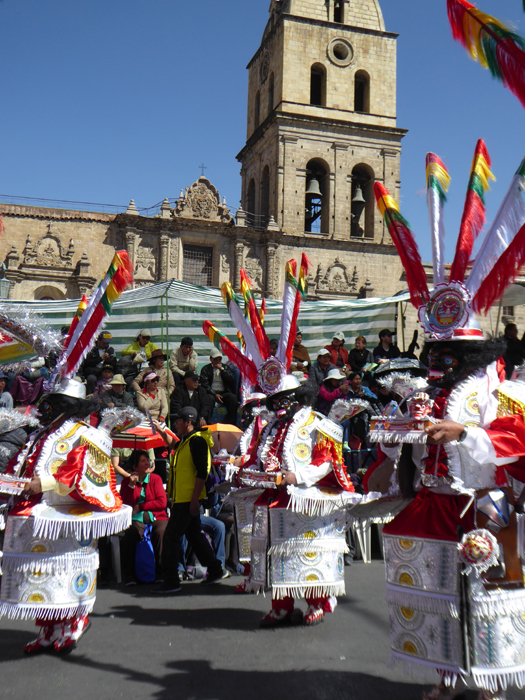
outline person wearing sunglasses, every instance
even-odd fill
[[[168,403],[165,390],[158,386],[159,378],[154,372],[151,372],[144,377],[142,389],[136,395],[137,405],[140,411],[144,413],[148,410],[152,417],[158,421],[163,422],[168,414]]]

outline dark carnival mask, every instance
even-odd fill
[[[459,348],[455,348],[453,344],[440,343],[436,343],[429,353],[428,358],[428,367],[427,378],[430,385],[436,387],[445,387],[454,385],[462,378],[465,371],[464,363],[461,358],[461,354]]]
[[[278,419],[287,422],[291,420],[296,412],[298,407],[298,403],[294,394],[289,394],[278,398],[274,398],[273,403],[273,409]]]

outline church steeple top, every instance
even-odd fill
[[[385,31],[385,27],[382,12],[378,0],[272,0],[269,9],[271,16],[275,20],[276,16],[283,13],[325,22],[332,22],[349,26],[380,31]]]

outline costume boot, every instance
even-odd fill
[[[78,642],[83,635],[89,628],[91,624],[87,616],[80,617],[76,617],[66,620],[61,623],[61,633],[54,643],[55,652],[62,654],[66,654],[72,651],[76,646]]]
[[[53,622],[41,625],[38,637],[24,646],[24,654],[31,655],[40,653],[54,649],[53,645],[55,640],[60,634],[60,625],[55,625]]]
[[[433,688],[429,693],[423,693],[423,700],[450,700],[462,694],[463,690],[459,689],[455,689],[445,685],[445,684],[442,680],[438,685]]]

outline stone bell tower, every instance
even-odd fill
[[[394,197],[399,195],[401,140],[407,131],[396,127],[396,34],[386,32],[378,0],[271,0],[270,17],[259,48],[248,65],[249,75],[246,145],[237,157],[242,165],[242,206],[247,215],[247,224],[265,230],[271,216],[284,234],[322,234],[331,239],[392,245],[373,202],[373,181],[382,181]]]

